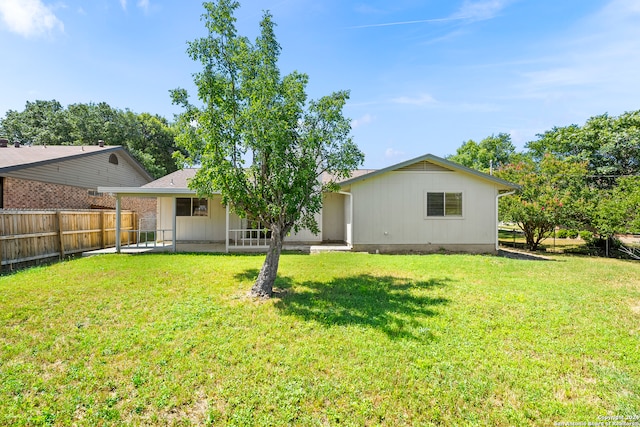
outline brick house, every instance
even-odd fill
[[[0,140],[0,209],[115,209],[115,197],[108,195],[103,195],[97,191],[98,186],[130,187],[145,185],[154,179],[122,146],[23,146],[8,144],[6,140]],[[157,201],[153,198],[130,198],[122,198],[122,209],[135,211],[142,217],[155,214]]]

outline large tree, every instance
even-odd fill
[[[593,206],[591,199],[593,195],[585,185],[586,173],[586,167],[584,163],[579,163],[568,160],[561,160],[551,155],[546,155],[537,163],[530,159],[524,159],[517,163],[506,165],[497,171],[496,175],[504,179],[521,185],[521,189],[514,195],[504,198],[500,202],[500,215],[503,220],[516,222],[523,231],[525,236],[527,247],[534,252],[543,240],[551,235],[556,226],[560,225],[571,226],[576,226],[585,222],[589,216],[589,207]]]
[[[547,154],[552,154],[559,158],[582,162],[586,162],[589,174],[589,182],[598,188],[607,189],[614,188],[619,177],[640,174],[640,111],[633,111],[614,117],[605,114],[592,117],[582,126],[572,125],[564,127],[555,127],[551,130],[538,135],[538,139],[527,144],[528,151],[535,159],[539,160]]]
[[[36,145],[92,145],[103,139],[107,145],[122,145],[156,178],[177,170],[176,160],[171,156],[176,149],[175,133],[165,118],[147,113],[137,114],[130,111],[113,108],[105,103],[80,103],[72,104],[65,108],[56,100],[46,101],[38,100],[34,102],[27,102],[24,111],[9,110],[4,118],[0,118],[0,136],[6,137],[13,142]]]
[[[471,168],[488,173],[492,168],[496,169],[511,162],[515,155],[515,147],[512,142],[509,134],[504,133],[500,133],[485,138],[478,143],[473,140],[468,141],[458,148],[455,155],[447,156],[447,159]]]
[[[270,297],[277,272],[283,240],[290,231],[304,228],[319,232],[315,216],[321,208],[322,192],[337,189],[336,180],[344,178],[363,161],[363,155],[350,137],[350,121],[341,114],[349,93],[345,91],[335,92],[316,101],[308,101],[305,91],[308,76],[296,71],[282,77],[277,63],[281,48],[276,39],[271,15],[266,11],[260,23],[261,32],[254,42],[236,33],[234,13],[240,3],[229,0],[204,3],[203,19],[209,35],[188,43],[188,55],[204,67],[193,79],[198,89],[199,106],[192,104],[184,88],[172,91],[173,101],[185,109],[178,119],[179,143],[188,152],[185,161],[202,165],[189,185],[203,196],[221,193],[223,202],[241,217],[260,222],[271,232],[266,258],[252,290],[253,296]],[[323,183],[320,176],[327,172],[333,179]]]
[[[602,238],[608,239],[619,233],[640,233],[640,176],[630,176],[620,178],[616,187],[611,190],[600,190],[598,201],[594,206],[591,224],[595,232]]]

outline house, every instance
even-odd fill
[[[9,144],[4,138],[0,143],[0,209],[68,209],[115,208],[115,197],[97,192],[98,186],[123,187],[139,187],[152,181],[153,177],[121,146],[106,146],[102,144],[93,146],[24,146]],[[136,211],[140,214],[148,213],[155,215],[155,199],[127,199],[123,204],[123,208]]]
[[[355,171],[349,179],[340,182],[340,192],[324,194],[323,207],[317,218],[321,231],[317,236],[306,230],[286,237],[285,243],[321,244],[325,242],[341,242],[356,251],[383,252],[432,252],[441,250],[476,253],[489,253],[497,251],[498,198],[515,192],[518,186],[493,176],[476,171],[438,157],[428,154],[379,170]],[[266,247],[268,236],[262,225],[239,218],[221,203],[221,196],[215,195],[209,199],[200,199],[188,186],[189,179],[194,176],[196,169],[184,169],[137,188],[100,187],[99,191],[113,193],[119,198],[125,196],[157,197],[157,227],[166,236],[171,236],[174,251],[178,242],[223,242],[226,251]]]

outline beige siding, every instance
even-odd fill
[[[351,189],[354,199],[354,244],[363,245],[486,245],[495,244],[496,224],[495,199],[498,189],[493,185],[460,172],[403,172],[395,171],[353,184]],[[463,192],[463,216],[459,218],[426,218],[425,203],[425,192]]]
[[[293,232],[293,229],[288,236],[285,237],[284,241],[292,243],[296,242],[305,243],[318,243],[322,241],[322,213],[318,213],[315,217],[321,232],[316,235],[310,231],[306,229],[301,230],[297,233]]]
[[[204,217],[184,217],[180,216],[176,218],[176,224],[177,230],[176,239],[179,241],[190,241],[219,242],[224,241],[226,229],[226,209],[221,203],[221,196],[214,196],[209,202],[208,216]],[[157,223],[158,229],[171,230],[172,226],[173,205],[174,201],[173,197],[158,198],[158,206]],[[169,241],[172,237],[171,233],[165,233],[165,238]]]
[[[225,240],[226,222],[226,208],[222,205],[220,196],[214,196],[209,202],[209,213],[208,217],[176,217],[176,224],[177,230],[176,239],[179,241],[200,241],[221,242]],[[158,230],[172,230],[172,225],[173,205],[174,201],[174,197],[162,197],[158,199],[157,224]],[[307,230],[301,230],[297,233],[292,233],[284,239],[288,242],[321,242],[321,235],[315,235]],[[230,213],[229,226],[230,230],[242,228],[242,222],[237,215]],[[169,240],[173,239],[171,233],[165,232],[165,239]],[[319,224],[321,224],[321,217],[318,215]]]
[[[322,226],[322,241],[346,241],[345,227],[346,223],[345,218],[345,206],[344,199],[346,198],[344,195],[336,193],[328,193],[323,195]]]
[[[66,160],[39,166],[32,167],[7,173],[7,176],[18,178],[86,188],[95,188],[99,186],[112,187],[137,187],[148,183],[147,179],[138,172],[125,158],[122,152],[103,152],[85,157]],[[108,162],[111,154],[115,154],[118,158],[118,166]]]

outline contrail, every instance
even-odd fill
[[[347,27],[347,29],[356,29],[376,27],[394,26],[401,25],[415,24],[424,23],[443,22],[457,20],[465,19],[468,17],[462,16],[456,16],[458,17],[445,18],[441,18],[421,20],[408,21],[394,22],[389,23],[373,24],[363,25],[357,26]]]

